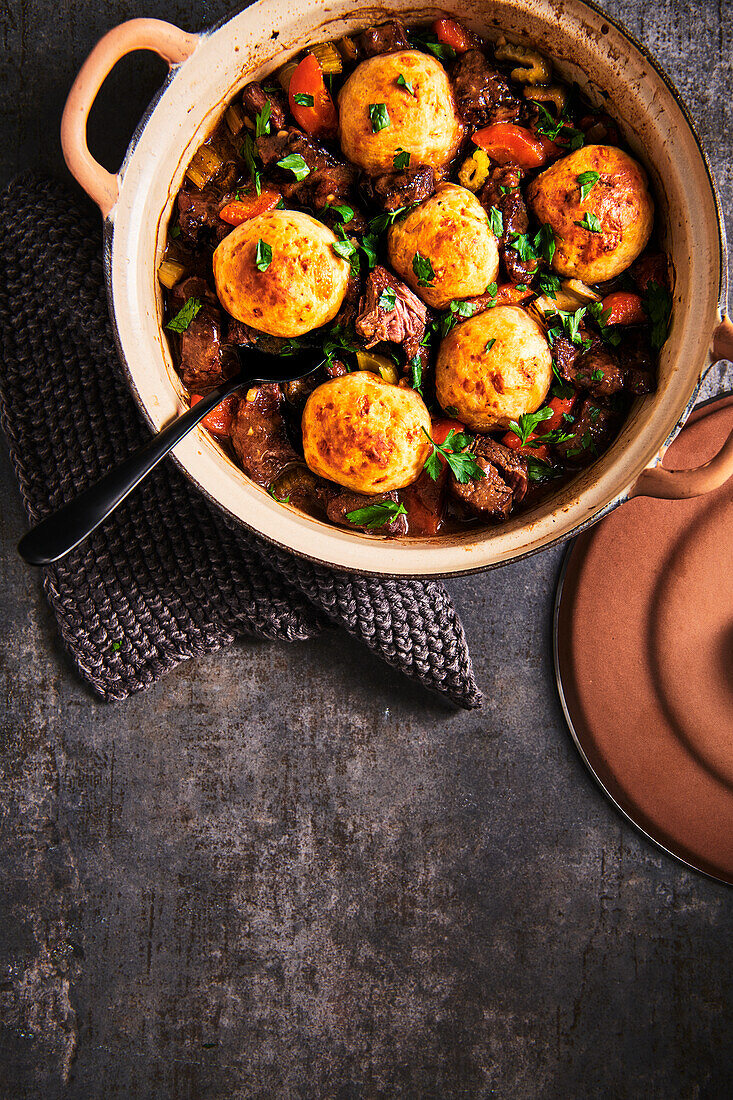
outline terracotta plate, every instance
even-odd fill
[[[733,885],[733,479],[712,494],[688,500],[634,499],[575,541],[569,553],[557,592],[555,614],[555,665],[560,696],[572,734],[588,766],[609,797],[648,837],[689,865]],[[710,459],[733,427],[733,395],[718,399],[696,411],[665,457],[666,468],[688,469]]]

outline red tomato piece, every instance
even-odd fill
[[[236,199],[229,203],[220,211],[219,216],[222,220],[233,226],[237,226],[247,220],[264,213],[276,207],[283,197],[277,192],[264,189],[260,195],[246,195],[242,198]]]
[[[236,395],[231,395],[223,401],[204,417],[201,422],[202,426],[214,436],[226,438],[230,436],[236,398]],[[191,395],[191,407],[195,406],[202,398],[201,395]]]
[[[501,165],[514,165],[526,169],[536,168],[544,164],[555,147],[553,143],[535,134],[528,129],[511,123],[495,123],[476,132],[472,137],[472,141],[487,152],[491,159]]]
[[[609,325],[619,324],[624,325],[643,324],[647,319],[642,303],[641,297],[635,293],[623,291],[610,292],[601,302],[604,316],[608,310],[608,316],[605,323]]]
[[[547,402],[547,406],[552,410],[553,416],[542,423],[542,434],[555,430],[561,427],[564,414],[570,414],[576,400],[576,396],[574,395],[566,398],[560,397],[553,397]]]
[[[470,35],[459,23],[450,19],[438,19],[433,24],[433,30],[440,43],[453,49],[457,53],[463,53],[472,48],[473,43]]]
[[[332,98],[326,86],[320,64],[315,56],[309,53],[303,59],[294,71],[290,81],[288,92],[290,110],[299,126],[308,133],[321,136],[335,136],[338,124],[338,118]]]

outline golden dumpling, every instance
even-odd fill
[[[552,360],[550,348],[539,324],[519,306],[499,306],[476,315],[455,327],[441,343],[436,366],[436,391],[439,402],[444,409],[475,430],[484,431],[507,427],[522,414],[537,411],[546,396],[552,380]]]
[[[376,494],[401,488],[414,482],[420,474],[431,447],[422,429],[430,433],[431,417],[418,392],[390,384],[368,371],[357,371],[323,383],[309,397],[302,416],[303,449],[306,463],[313,472],[338,484],[364,494]]]
[[[625,152],[613,146],[589,144],[557,161],[530,184],[527,193],[530,206],[536,218],[552,227],[556,245],[552,266],[561,275],[578,278],[590,284],[613,279],[627,269],[640,254],[649,240],[654,220],[654,206],[643,168]],[[586,198],[581,200],[581,189],[584,183]]]
[[[218,297],[228,314],[262,332],[280,337],[297,337],[325,324],[335,317],[344,299],[349,279],[350,265],[335,253],[333,247],[337,239],[329,228],[308,214],[287,210],[272,210],[242,223],[223,239],[214,252],[213,269]]]
[[[339,95],[339,134],[342,150],[346,157],[370,174],[377,175],[395,171],[395,156],[399,153],[409,154],[409,166],[429,165],[439,169],[447,164],[456,153],[463,136],[463,127],[457,116],[452,90],[445,70],[435,58],[414,49],[371,57],[359,64],[345,83]]]
[[[391,266],[427,304],[435,308],[445,308],[454,299],[476,296],[484,293],[488,285],[496,280],[499,266],[498,242],[488,224],[486,211],[471,192],[457,184],[447,183],[440,186],[433,195],[393,224],[389,232],[388,250]]]

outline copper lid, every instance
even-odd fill
[[[600,784],[622,811],[655,842],[693,867],[733,884],[733,479],[713,493],[687,500],[633,499],[574,542],[556,595],[555,656],[558,684],[568,723],[584,759]],[[698,409],[668,451],[664,466],[681,469],[695,467],[712,457],[733,427],[733,395]]]

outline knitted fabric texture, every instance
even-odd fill
[[[149,685],[184,659],[217,650],[242,635],[284,640],[306,640],[331,623],[347,629],[389,664],[465,709],[481,705],[462,626],[442,583],[358,577],[315,565],[265,543],[212,506],[168,460],[88,539],[62,561],[43,570],[45,590],[65,644],[80,674],[104,700],[120,700]],[[59,183],[33,176],[15,180],[0,198],[0,405],[11,458],[30,520],[35,522],[74,496],[150,436],[124,380],[115,349],[107,308],[99,225]]]

